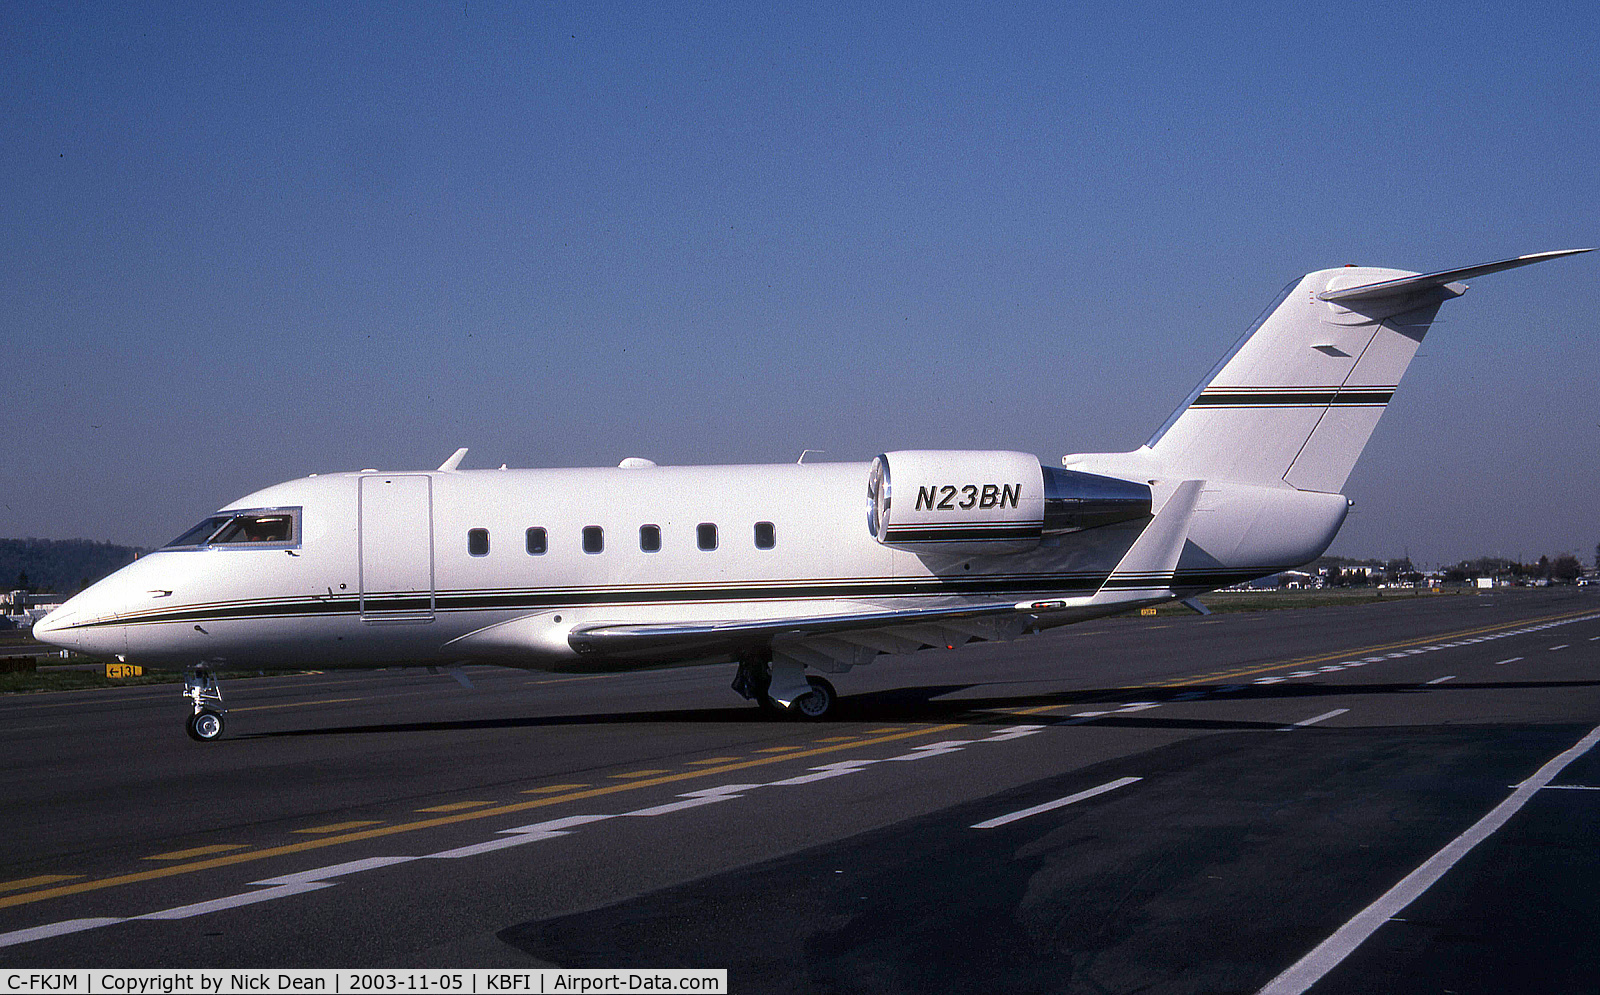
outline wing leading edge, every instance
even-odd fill
[[[575,627],[568,635],[568,644],[581,656],[634,660],[673,659],[699,655],[732,654],[777,641],[793,642],[822,637],[844,637],[869,630],[953,626],[982,621],[1015,621],[1026,627],[1042,612],[1064,608],[1064,601],[1008,602],[912,609],[894,609],[745,620],[657,623],[593,623]]]

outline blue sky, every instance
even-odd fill
[[[508,4],[470,0],[463,4],[10,7],[0,40],[0,338],[6,374],[0,416],[11,444],[0,466],[0,534],[157,544],[249,490],[314,471],[432,467],[465,444],[470,466],[608,465],[633,454],[673,463],[792,461],[804,447],[853,461],[895,448],[1018,448],[1044,457],[1139,446],[1289,278],[1346,261],[1426,271],[1600,241],[1600,17],[1591,4],[1061,5]],[[1332,552],[1445,562],[1480,553],[1528,557],[1574,549],[1587,563],[1600,539],[1600,261],[1592,255],[1484,278],[1444,311],[1345,490],[1358,504]]]

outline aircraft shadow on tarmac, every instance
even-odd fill
[[[954,722],[1001,726],[1092,722],[1102,725],[1237,730],[1282,728],[1282,722],[1233,719],[1169,718],[1142,714],[1109,714],[1085,720],[1067,715],[1037,714],[1036,710],[1147,700],[1165,703],[1181,697],[1186,703],[1203,699],[1250,701],[1427,693],[1435,691],[1491,691],[1599,687],[1600,681],[1511,681],[1503,682],[1456,682],[1434,688],[1418,682],[1346,684],[1305,683],[1274,685],[1207,684],[1087,689],[1058,692],[954,698],[944,697],[990,684],[955,684],[906,687],[839,697],[835,715],[816,727],[824,728],[844,722]],[[238,735],[237,739],[557,727],[566,726],[648,724],[717,724],[773,721],[750,705],[734,705],[729,707],[382,723],[263,731]]]

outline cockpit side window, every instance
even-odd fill
[[[214,516],[207,519],[166,544],[166,548],[197,546],[203,545],[225,525],[231,520],[231,516]]]
[[[227,546],[234,548],[284,547],[298,545],[299,541],[298,521],[300,508],[279,508],[235,512],[212,517],[174,540],[164,548]]]

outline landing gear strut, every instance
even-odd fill
[[[771,651],[752,651],[738,658],[738,669],[731,685],[732,689],[746,699],[755,701],[764,711],[776,707],[767,695],[771,682]]]
[[[186,673],[184,694],[193,704],[193,713],[186,722],[186,730],[191,739],[202,742],[216,741],[223,734],[226,709],[222,704],[220,688],[213,672],[205,668],[196,668]]]
[[[837,701],[837,694],[831,683],[822,678],[803,674],[804,667],[789,660],[777,665],[784,670],[776,674],[770,649],[751,650],[738,658],[738,669],[731,688],[748,700],[754,700],[765,713],[803,720],[821,720],[829,715]],[[775,677],[782,688],[779,699],[772,696]]]

